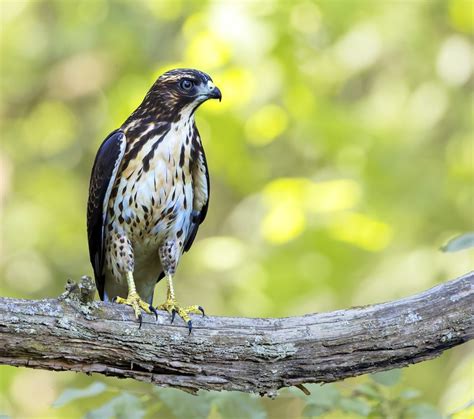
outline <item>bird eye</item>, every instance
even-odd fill
[[[193,86],[193,82],[190,80],[186,79],[182,81],[181,81],[180,85],[182,89],[186,90],[190,90]]]

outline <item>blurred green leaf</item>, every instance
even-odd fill
[[[217,396],[213,402],[213,404],[217,406],[219,412],[223,418],[255,419],[264,419],[267,417],[267,413],[264,408],[259,398],[254,396],[238,392],[225,392]]]
[[[313,384],[309,385],[306,385],[307,388],[312,394],[306,397],[308,403],[316,405],[328,409],[334,408],[340,398],[340,392],[336,385],[332,384],[319,385],[317,384]]]
[[[406,411],[409,419],[443,419],[442,415],[431,405],[422,403],[424,404],[419,404],[411,406]]]
[[[355,391],[354,391],[357,396],[359,394],[364,396],[369,399],[380,400],[382,397],[381,393],[378,390],[373,384],[369,383],[365,383],[356,387]]]
[[[359,415],[364,417],[368,416],[371,411],[371,407],[364,401],[357,398],[342,398],[339,402],[340,408],[345,412],[351,413],[355,413]]]
[[[92,397],[100,394],[107,390],[107,386],[101,382],[95,382],[87,387],[83,389],[67,389],[59,396],[57,400],[53,402],[52,407],[58,408],[63,406],[75,400]]]
[[[327,408],[322,406],[311,403],[307,405],[306,405],[304,409],[303,408],[302,416],[305,417],[316,417],[321,416],[331,410]]]
[[[444,252],[455,252],[463,250],[474,247],[474,232],[470,232],[455,237],[447,242],[447,243],[440,248]]]
[[[399,397],[406,400],[410,400],[416,398],[418,398],[421,394],[420,390],[408,388],[400,392]]]
[[[371,374],[370,375],[371,379],[377,383],[386,386],[393,386],[397,384],[400,380],[401,378],[402,370],[400,369],[394,369],[392,370],[387,371]]]
[[[192,395],[176,389],[160,388],[155,392],[160,399],[177,419],[191,417],[194,419],[207,418],[210,412],[212,400],[215,396],[211,393],[200,392],[198,396]]]
[[[86,419],[142,419],[145,415],[145,411],[139,398],[126,392],[124,392],[110,400],[99,408],[89,411],[86,415]]]

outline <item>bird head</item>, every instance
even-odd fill
[[[159,77],[150,90],[147,97],[156,107],[159,113],[173,114],[177,117],[188,111],[190,115],[204,102],[210,99],[217,99],[221,100],[222,96],[221,91],[214,84],[210,76],[203,72],[193,69],[174,69],[165,73]]]

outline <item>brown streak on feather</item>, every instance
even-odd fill
[[[185,152],[185,148],[183,144],[182,143],[180,153],[179,166],[182,168],[184,166]]]

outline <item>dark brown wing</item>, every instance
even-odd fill
[[[209,174],[205,154],[201,145],[197,144],[192,170],[193,186],[193,190],[194,198],[191,225],[184,244],[184,251],[188,251],[192,245],[200,225],[204,220],[207,214],[209,202],[210,188]]]
[[[104,297],[105,278],[103,270],[104,256],[104,229],[106,221],[107,209],[110,194],[121,162],[125,151],[125,135],[121,130],[116,130],[109,135],[104,141],[98,150],[91,173],[87,211],[87,225],[90,260],[93,267],[96,285],[102,301]]]

